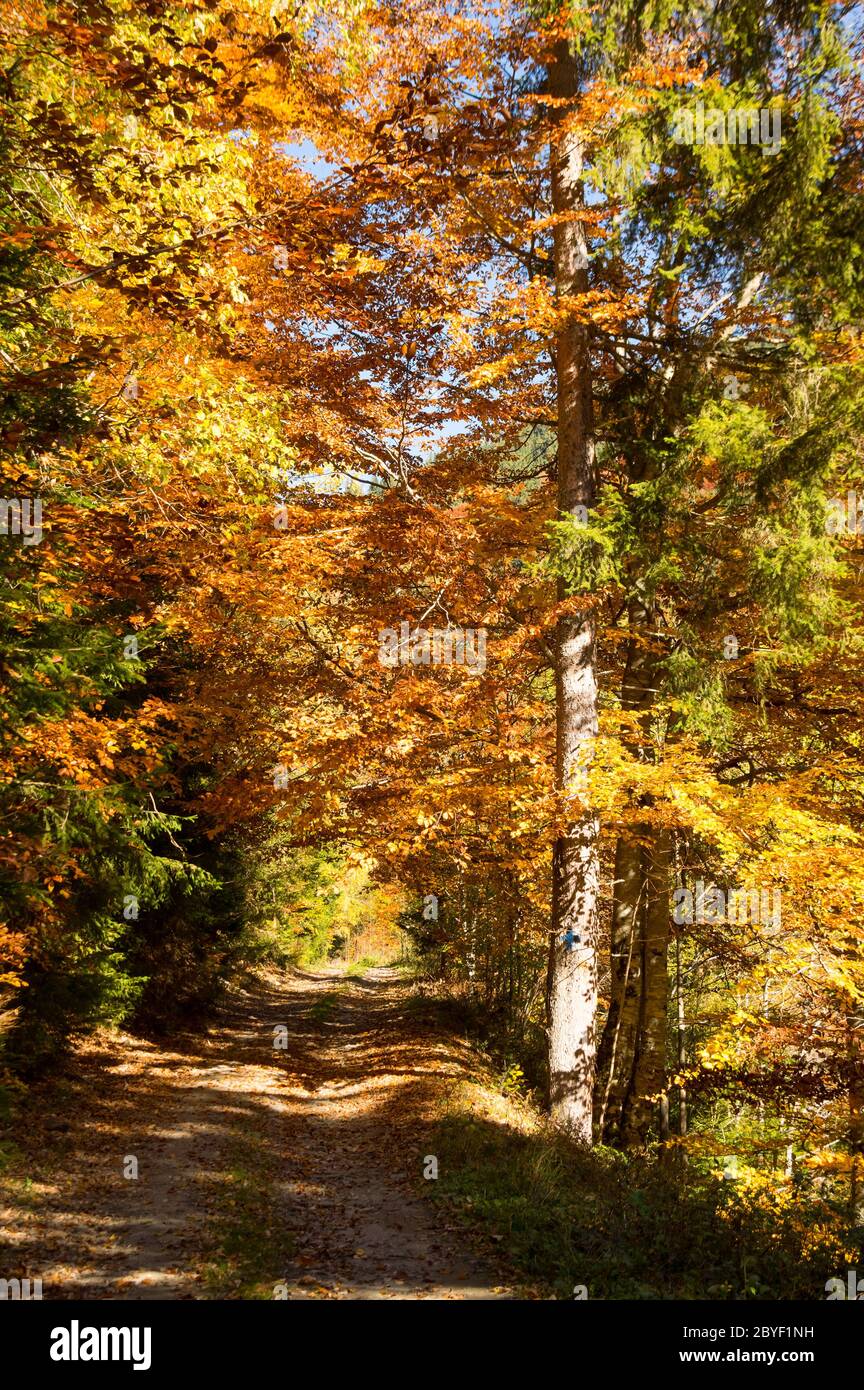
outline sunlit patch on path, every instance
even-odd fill
[[[352,980],[331,968],[267,978],[249,992],[236,992],[204,1035],[179,1037],[166,1049],[126,1035],[104,1035],[80,1048],[60,1082],[51,1081],[31,1109],[40,1119],[16,1128],[17,1155],[1,1186],[0,1249],[10,1270],[42,1277],[45,1298],[184,1299],[209,1296],[204,1276],[214,1196],[224,1186],[237,1139],[253,1143],[272,1180],[274,1196],[290,1236],[273,1285],[277,1296],[292,1299],[483,1299],[507,1297],[493,1255],[479,1256],[453,1228],[442,1227],[438,1210],[418,1190],[431,1122],[440,1096],[470,1072],[471,1054],[456,1041],[427,1035],[405,1010],[406,987],[395,970],[373,969]],[[283,1047],[273,1047],[277,1029],[282,1029]],[[128,1176],[133,1157],[138,1177]]]

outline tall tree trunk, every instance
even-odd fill
[[[583,801],[577,817],[555,844],[553,858],[552,925],[547,986],[550,1104],[553,1118],[582,1142],[591,1143],[595,1060],[595,1027],[597,1000],[597,923],[599,886],[598,823]],[[595,622],[588,604],[583,610],[559,616],[556,635],[556,784],[565,801],[574,794],[586,797],[587,768],[597,731],[597,693],[595,667]],[[557,452],[559,513],[577,518],[596,501],[596,474],[588,327],[569,313],[557,336],[558,447]],[[578,131],[566,127],[566,108],[559,108],[559,129],[551,148],[553,209],[557,215],[577,214],[584,208],[582,143]],[[588,247],[583,223],[575,218],[558,223],[554,228],[555,277],[557,298],[585,293],[588,287]],[[576,95],[580,83],[577,62],[566,43],[560,43],[549,73],[552,96],[565,99]],[[566,599],[564,584],[559,584],[559,601]]]
[[[643,985],[637,1057],[622,1119],[621,1135],[624,1146],[629,1147],[644,1143],[666,1087],[666,1059],[668,984],[668,946],[670,930],[669,874],[671,859],[671,837],[668,830],[662,829],[654,832],[653,841],[643,852],[646,889],[643,942]]]
[[[676,993],[677,1015],[677,1062],[679,1074],[683,1076],[687,1060],[685,1007],[684,1002],[681,963],[681,936],[680,929],[676,939]],[[678,1134],[683,1139],[687,1134],[687,1096],[686,1087],[682,1079],[679,1088]],[[684,1151],[683,1146],[680,1151],[683,1159]]]
[[[850,1009],[847,1015],[847,1029],[849,1073],[848,1107],[849,1115],[850,1181],[849,1202],[851,1219],[855,1225],[864,1226],[864,1041],[864,1017],[860,1010]]]
[[[596,1130],[599,1137],[609,1144],[616,1141],[625,1097],[631,1084],[636,1053],[642,989],[642,912],[645,888],[641,847],[635,835],[645,827],[634,827],[634,837],[618,836],[615,858],[610,953],[611,959],[610,1005],[598,1053],[598,1080],[596,1100]]]
[[[610,1145],[622,1143],[621,1122],[633,1087],[644,1014],[645,940],[653,828],[646,823],[634,825],[627,835],[620,835],[616,846],[611,937],[610,1004],[598,1055],[599,1082],[595,1106],[597,1135]],[[647,723],[654,700],[657,656],[653,637],[655,616],[652,608],[636,597],[630,601],[628,616],[630,634],[621,692],[622,709],[639,713],[648,738]],[[640,756],[641,745],[638,739],[630,744],[634,756]]]

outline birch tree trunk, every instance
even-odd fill
[[[687,1060],[685,1007],[684,1002],[681,963],[681,937],[679,932],[676,942],[676,993],[677,1015],[677,1061],[679,1073],[683,1075]],[[683,1080],[679,1087],[679,1102],[678,1131],[679,1137],[687,1137],[687,1093]],[[683,1147],[680,1151],[683,1160]]]
[[[598,1054],[599,1083],[595,1105],[597,1135],[609,1144],[619,1143],[622,1112],[633,1083],[642,1015],[645,917],[647,886],[644,845],[650,843],[651,830],[648,824],[636,824],[628,835],[620,835],[616,844],[610,950],[610,1005]],[[622,709],[646,714],[653,706],[656,658],[650,643],[655,614],[640,598],[630,600],[628,615],[630,634],[621,690]],[[630,745],[635,756],[640,755],[639,741]]]
[[[850,1187],[849,1199],[851,1219],[856,1226],[864,1226],[864,1134],[864,1050],[862,1046],[862,1033],[864,1029],[864,1017],[860,1011],[849,1009],[847,1026],[849,1073],[848,1107],[849,1111]]]
[[[595,1108],[597,1137],[607,1143],[616,1143],[623,1105],[631,1084],[635,1062],[642,995],[644,877],[642,851],[636,835],[646,828],[637,826],[632,837],[618,836],[615,855],[610,954],[610,1005],[598,1052],[598,1082]]]
[[[670,908],[669,875],[671,860],[671,836],[667,829],[655,830],[650,847],[644,851],[646,898],[644,914],[642,1006],[638,1046],[632,1082],[622,1120],[622,1140],[625,1148],[645,1143],[654,1115],[659,1114],[661,1093],[665,1093],[668,992],[668,946],[670,931]]]
[[[550,1106],[553,1118],[582,1142],[592,1142],[597,993],[598,823],[585,804],[587,769],[597,732],[597,693],[595,667],[595,622],[589,606],[559,618],[556,635],[556,785],[565,798],[578,797],[576,816],[554,846],[550,953],[547,988]],[[595,502],[596,480],[588,326],[569,314],[556,339],[558,415],[557,452],[559,514],[577,517]],[[577,214],[584,208],[582,140],[577,130],[567,129],[566,108],[558,108],[559,128],[551,149],[553,209],[556,214]],[[588,287],[588,247],[583,223],[576,219],[559,222],[553,230],[556,296],[581,295]],[[578,65],[566,43],[561,43],[549,72],[552,96],[566,99],[578,93]],[[561,583],[559,601],[567,596]]]
[[[610,1005],[598,1054],[599,1081],[595,1106],[597,1135],[607,1144],[620,1144],[622,1116],[633,1086],[644,1013],[645,942],[650,849],[654,834],[651,824],[641,822],[619,837],[616,847],[610,951]],[[630,633],[621,689],[622,709],[639,713],[643,735],[628,742],[633,755],[640,758],[649,739],[648,719],[654,702],[657,656],[654,644],[655,615],[652,607],[640,597],[631,598],[627,615]],[[634,464],[630,468],[635,481],[645,475]]]

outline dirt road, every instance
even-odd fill
[[[77,1053],[65,1077],[32,1094],[29,1115],[16,1121],[0,1202],[0,1275],[41,1277],[44,1298],[201,1298],[220,1294],[297,1299],[482,1299],[508,1297],[493,1255],[478,1255],[421,1190],[436,1107],[446,1090],[471,1071],[471,1054],[465,1045],[423,1029],[407,1006],[407,989],[395,970],[373,969],[355,978],[325,970],[275,976],[230,999],[203,1035],[185,1035],[165,1050],[125,1035],[103,1035]]]

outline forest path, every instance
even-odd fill
[[[264,978],[223,1005],[205,1033],[172,1040],[171,1051],[126,1035],[104,1034],[76,1052],[63,1078],[33,1089],[24,1123],[15,1124],[13,1159],[0,1191],[0,1275],[41,1277],[44,1298],[175,1299],[207,1297],[215,1287],[203,1271],[213,1260],[213,1225],[248,1199],[248,1163],[265,1176],[273,1219],[266,1234],[236,1227],[231,1238],[260,1295],[301,1299],[482,1299],[507,1297],[493,1254],[478,1255],[418,1190],[438,1101],[473,1069],[470,1049],[453,1038],[431,1034],[406,1009],[408,989],[396,970],[372,969],[355,978],[331,967]],[[237,1197],[238,1164],[247,1187]],[[258,1239],[263,1240],[260,1267],[255,1269]]]

